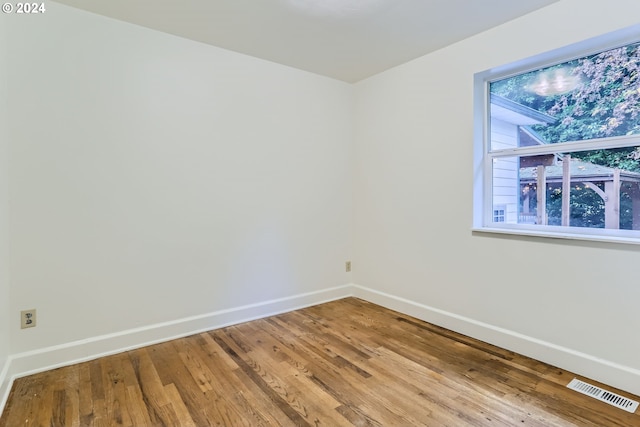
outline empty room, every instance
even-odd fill
[[[640,5],[637,0],[191,0],[49,0],[34,3],[4,2],[0,16],[0,426],[640,426],[640,286],[636,281],[640,255]]]

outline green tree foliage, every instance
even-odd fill
[[[605,228],[605,207],[604,200],[594,191],[590,188],[581,184],[577,184],[572,187],[570,197],[570,226],[574,227]],[[546,209],[549,225],[561,225],[562,213],[562,192],[561,185],[555,184],[547,186],[546,193],[547,204]],[[632,212],[632,206],[633,202],[630,193],[629,185],[623,185],[620,202],[620,229],[632,229],[633,221]],[[536,193],[537,189],[534,189],[531,195],[530,208],[535,211],[537,205],[536,198]],[[597,184],[600,189],[604,191],[604,183],[601,182]]]
[[[581,80],[576,90],[557,97],[553,106],[546,111],[559,119],[559,124],[546,130],[549,141],[558,142],[624,135],[640,133],[640,45],[636,44],[615,49],[585,58],[577,60],[577,65],[571,72]]]
[[[534,130],[547,142],[554,143],[624,135],[640,134],[640,44],[633,44],[543,69],[530,72],[492,83],[491,92],[550,115],[557,119],[556,124],[535,126]],[[568,70],[567,75],[576,80],[575,88],[567,92],[541,96],[531,89],[540,76],[551,75],[560,70]],[[602,154],[594,156],[594,163],[614,167],[630,167],[634,170],[640,169],[637,164],[630,162],[622,162],[622,158],[633,153],[634,149],[617,151],[615,156]]]

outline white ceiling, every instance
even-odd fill
[[[349,82],[355,82],[558,1],[554,0],[57,0],[57,2],[146,27]]]

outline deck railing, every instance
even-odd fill
[[[520,213],[518,216],[518,223],[521,224],[536,224],[537,222],[537,215],[535,214],[528,214]]]

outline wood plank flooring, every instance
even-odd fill
[[[632,414],[567,389],[566,384],[575,376],[571,373],[354,298],[346,299],[233,326],[19,379],[14,384],[8,403],[0,420],[0,427],[45,426],[330,426],[599,426],[640,426],[640,414]],[[638,397],[603,386],[635,401]],[[578,377],[601,387],[597,382]]]

